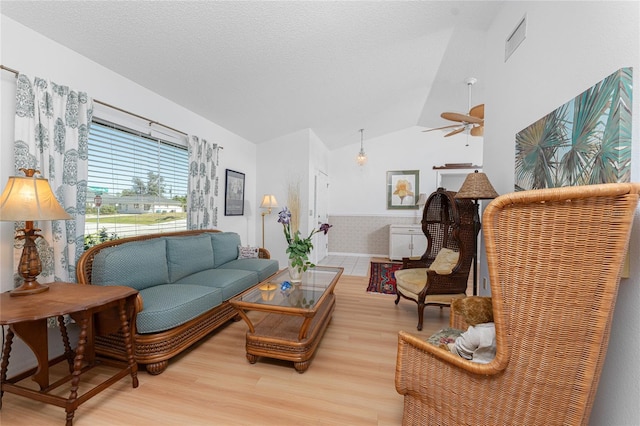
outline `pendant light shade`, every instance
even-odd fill
[[[356,158],[358,165],[362,166],[366,163],[368,159],[363,147],[363,135],[364,129],[360,129],[361,137],[361,147],[359,152]]]

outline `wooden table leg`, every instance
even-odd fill
[[[126,300],[121,300],[119,303],[119,312],[122,330],[124,337],[125,346],[127,355],[127,360],[132,380],[132,384],[133,388],[137,388],[139,384],[137,376],[137,363],[134,358],[132,340],[133,342],[133,337],[131,333],[127,317]]]
[[[40,391],[46,389],[49,385],[49,370],[48,347],[48,338],[47,323],[46,319],[17,323],[10,325],[10,327],[14,332],[32,351],[36,358],[38,366],[36,371],[32,378],[40,387]]]
[[[2,385],[7,379],[7,371],[8,367],[11,348],[14,334],[10,327],[6,335],[6,339],[5,344],[3,349],[2,360],[0,368],[0,410],[2,407],[2,398],[4,391],[2,391]]]
[[[78,390],[83,363],[85,350],[85,346],[87,342],[87,338],[89,319],[89,315],[83,312],[83,315],[79,316],[80,320],[80,332],[74,362],[74,367],[72,375],[70,396],[69,397],[66,404],[66,426],[71,426],[77,405],[76,403],[78,395]]]
[[[67,330],[64,321],[64,316],[61,315],[57,317],[59,325],[65,350],[64,354],[67,360],[68,365],[69,369],[69,373],[73,372],[74,353],[70,346],[70,342],[68,336]]]

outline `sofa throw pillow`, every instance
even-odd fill
[[[435,272],[440,275],[447,275],[452,273],[452,269],[455,267],[458,262],[460,253],[447,248],[442,248],[438,253],[435,259],[431,265],[430,265],[429,269]]]
[[[258,247],[246,246],[246,247],[239,245],[238,248],[238,259],[243,259],[258,258],[259,256],[259,249]]]

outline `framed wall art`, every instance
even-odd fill
[[[405,171],[387,171],[387,209],[405,209],[414,210],[418,209],[416,203],[419,192],[419,170],[409,170]]]
[[[244,201],[245,179],[245,174],[237,171],[226,169],[225,190],[225,216],[242,216],[244,212]]]
[[[605,183],[626,182],[630,181],[631,157],[632,94],[632,68],[621,68],[574,98],[516,134],[515,183],[515,191]]]

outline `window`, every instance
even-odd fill
[[[145,234],[186,230],[186,202],[188,187],[188,153],[185,147],[95,118],[90,129],[88,147],[88,171],[87,208],[85,230],[86,235],[100,233],[119,238]]]

